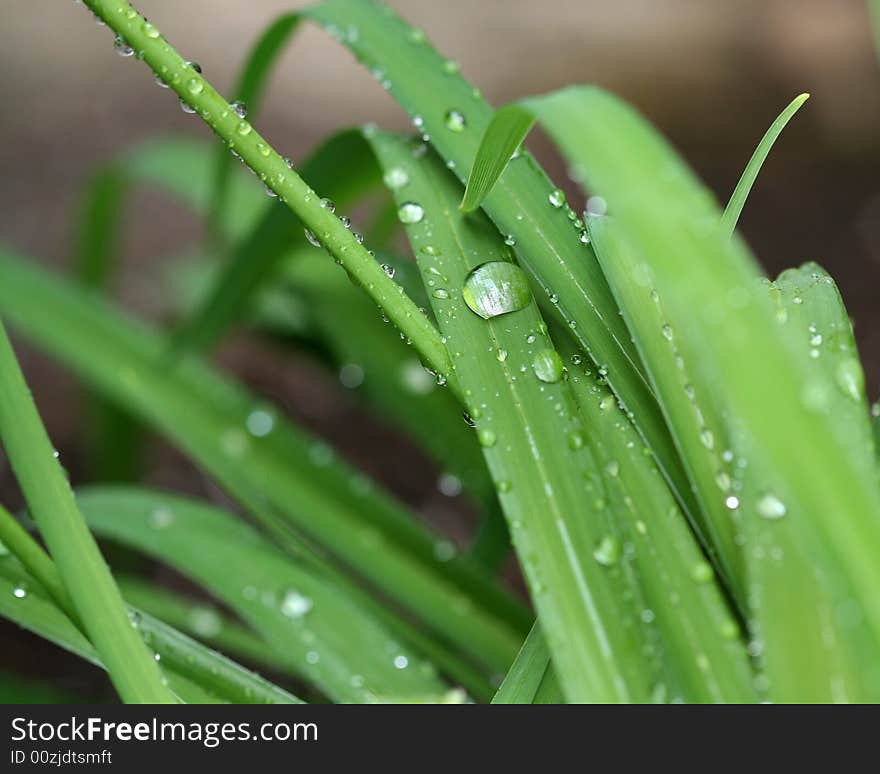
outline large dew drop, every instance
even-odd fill
[[[522,309],[528,305],[532,297],[526,276],[516,264],[498,261],[483,264],[472,271],[466,279],[462,294],[465,302],[472,311],[484,319],[489,319]]]
[[[424,218],[424,210],[422,206],[414,202],[406,202],[401,204],[398,210],[398,216],[400,221],[404,224],[409,225],[418,223]]]
[[[532,365],[534,373],[539,380],[546,383],[554,383],[559,381],[562,377],[564,370],[563,362],[557,352],[552,349],[544,349],[535,354]]]

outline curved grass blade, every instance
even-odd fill
[[[279,657],[306,680],[315,685],[336,701],[365,703],[386,697],[422,698],[441,695],[446,689],[413,655],[395,643],[388,633],[351,603],[334,584],[292,562],[245,524],[208,505],[158,492],[128,488],[95,488],[78,492],[78,500],[92,528],[102,536],[151,554],[208,589],[254,628]]]
[[[497,186],[482,206],[506,239],[515,245],[520,259],[536,280],[540,300],[573,331],[581,348],[607,373],[607,378],[652,449],[681,502],[692,515],[697,509],[676,451],[638,361],[638,357],[606,281],[589,245],[583,242],[583,223],[529,153],[521,153],[508,165]],[[457,64],[442,57],[426,40],[423,30],[409,26],[384,4],[352,0],[327,0],[304,10],[302,14],[317,22],[370,69],[412,118],[414,124],[460,178],[467,178],[482,135],[494,113],[476,88],[460,77]],[[357,34],[344,34],[353,28]]]
[[[537,622],[532,628],[514,662],[492,700],[492,704],[534,704],[543,681],[552,668],[549,649]],[[558,701],[561,703],[561,693]]]
[[[745,527],[746,553],[762,548],[748,539],[758,524],[763,532],[781,526],[770,540],[785,552],[789,537],[798,539],[790,546],[794,555],[808,557],[824,579],[821,585],[802,575],[803,590],[832,598],[830,621],[815,621],[814,632],[830,631],[848,647],[828,650],[826,663],[814,664],[809,675],[802,675],[801,696],[829,695],[842,680],[851,699],[880,696],[880,685],[870,667],[880,649],[880,601],[873,592],[880,580],[880,568],[874,558],[880,545],[880,489],[877,472],[859,441],[835,421],[830,400],[795,335],[778,326],[770,300],[755,285],[760,273],[744,245],[710,224],[718,222],[717,206],[665,142],[631,108],[596,88],[572,88],[529,102],[571,163],[580,165],[591,188],[602,193],[639,266],[638,279],[648,289],[656,289],[678,344],[693,371],[695,388],[713,396],[724,411],[736,444],[732,452],[747,464],[748,486],[734,504]],[[641,343],[659,337],[654,329],[633,331]],[[849,662],[846,671],[836,668],[841,658]],[[860,685],[848,679],[862,671]],[[846,615],[846,609],[858,611],[856,619]]]
[[[650,681],[639,648],[639,625],[627,625],[625,578],[619,567],[605,567],[593,559],[594,548],[612,525],[604,525],[605,515],[591,506],[599,496],[592,481],[594,466],[562,374],[562,365],[534,302],[524,273],[512,261],[503,241],[487,219],[464,218],[455,208],[460,185],[433,155],[415,158],[411,144],[399,138],[375,133],[369,136],[385,169],[403,169],[409,180],[405,190],[394,192],[399,202],[411,201],[422,210],[422,217],[406,228],[442,332],[448,346],[493,477],[532,596],[541,617],[565,694],[572,701],[642,701]]]
[[[82,625],[107,666],[112,681],[124,702],[163,703],[173,701],[152,656],[139,635],[132,627],[119,592],[99,550],[81,517],[66,477],[58,461],[17,362],[4,328],[0,323],[0,434],[11,465],[42,535],[58,567],[61,578],[74,604]]]
[[[0,616],[101,668],[105,668],[93,646],[78,628],[48,597],[38,582],[10,557],[0,558]],[[185,702],[198,704],[228,702],[243,695],[244,687],[248,686],[252,693],[252,701],[266,701],[272,703],[296,703],[296,699],[213,651],[175,633],[173,641],[182,658],[193,665],[187,667],[187,673],[209,672],[233,674],[240,684],[236,686],[225,685],[223,692],[216,694],[203,687],[188,676],[179,672],[167,662],[162,663],[162,670],[173,694]],[[142,613],[141,625],[146,636],[158,635],[163,640],[168,628]]]
[[[804,93],[795,98],[781,113],[766,132],[748,163],[740,179],[722,216],[721,222],[724,232],[732,235],[740,216],[748,196],[767,157],[775,142],[787,124],[804,103],[809,99],[809,94]]]
[[[260,284],[273,274],[281,260],[291,251],[307,245],[302,222],[280,203],[265,207],[265,214],[254,227],[250,234],[237,243],[227,265],[219,273],[211,289],[193,314],[175,335],[173,343],[175,350],[203,350],[211,346],[240,317]],[[302,177],[312,186],[343,207],[352,203],[356,198],[380,183],[378,169],[359,133],[350,130],[336,134],[320,145],[302,166]]]
[[[248,54],[233,91],[234,99],[244,105],[252,120],[258,112],[269,73],[287,43],[298,27],[300,16],[294,13],[287,13],[278,17],[265,29]],[[226,194],[232,165],[230,155],[222,148],[218,148],[216,155],[214,174],[213,195],[209,210],[208,221],[215,233],[221,230],[219,223],[225,213]]]
[[[155,651],[157,661],[161,660],[164,672],[170,669],[216,696],[239,702],[295,703],[299,700],[255,674],[245,670],[221,656],[200,646],[184,635],[157,619],[129,606],[127,610],[130,620],[139,630],[148,646]],[[0,505],[0,534],[4,545],[79,630],[83,631],[79,616],[64,587],[55,565],[42,548],[14,518]]]

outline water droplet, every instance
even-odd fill
[[[220,631],[222,627],[222,620],[217,612],[211,608],[203,607],[194,607],[189,614],[189,623],[195,633],[199,636],[209,638],[217,635]]]
[[[186,85],[187,91],[191,94],[195,96],[201,94],[204,88],[204,81],[200,78],[191,78]]]
[[[548,200],[553,208],[561,208],[565,204],[566,200],[565,194],[562,190],[557,188],[552,190],[548,195]]]
[[[134,54],[134,50],[131,46],[127,44],[125,40],[121,35],[117,35],[114,41],[114,49],[117,54],[122,57],[129,57]]]
[[[711,450],[714,445],[714,436],[711,430],[707,428],[703,428],[700,433],[700,438],[701,442],[706,448]]]
[[[438,490],[444,495],[448,497],[456,497],[462,492],[462,483],[459,477],[451,473],[444,473],[438,478],[437,485]]]
[[[258,409],[251,412],[246,419],[246,427],[249,433],[256,437],[263,437],[269,434],[272,430],[274,426],[274,417],[267,411],[262,409]]]
[[[584,244],[590,244],[591,240],[590,236],[587,230],[582,230],[579,236],[580,242]]]
[[[202,68],[198,62],[192,61],[186,61],[185,64],[196,72],[200,74],[202,73]]]
[[[365,376],[364,369],[359,364],[353,363],[347,363],[340,368],[339,375],[340,384],[349,389],[355,389],[361,385],[364,381]]]
[[[594,559],[601,565],[607,567],[613,566],[619,561],[622,552],[620,543],[614,536],[606,535],[599,542],[596,546],[593,552]]]
[[[149,519],[150,526],[156,529],[164,529],[170,526],[174,521],[174,514],[172,510],[165,506],[161,506],[154,509],[151,513]]]
[[[496,261],[483,264],[472,270],[466,279],[462,294],[467,306],[476,314],[485,319],[489,319],[522,309],[528,305],[532,297],[527,278],[518,265],[508,262]]]
[[[540,351],[535,354],[532,364],[533,371],[538,379],[546,383],[553,383],[557,382],[562,378],[564,371],[563,361],[557,352],[553,349],[548,348]]]
[[[312,246],[317,247],[322,247],[321,243],[313,232],[307,228],[304,229],[304,234],[307,240]]]
[[[516,245],[517,241],[513,234],[508,234],[504,241],[505,245],[512,247]]]
[[[146,37],[152,39],[156,39],[160,37],[160,33],[156,26],[146,20],[142,26],[142,30]]]
[[[610,460],[605,466],[604,471],[609,475],[616,478],[619,474],[620,468],[619,463],[615,460]]]
[[[247,114],[247,108],[244,102],[239,100],[236,100],[230,104],[231,111],[241,119],[246,118]]]
[[[600,217],[606,215],[607,211],[607,204],[604,198],[600,196],[593,196],[588,199],[586,209],[584,213],[585,217]]]
[[[585,439],[583,434],[580,430],[576,430],[568,435],[568,445],[571,450],[576,451],[582,449],[585,444]]]
[[[452,75],[456,74],[460,71],[460,67],[459,63],[453,60],[449,59],[444,62],[443,67],[443,71],[448,74]]]
[[[386,186],[392,190],[397,190],[407,185],[410,180],[408,173],[403,167],[393,167],[385,173],[383,179]]]
[[[780,519],[786,515],[787,511],[785,504],[773,493],[765,493],[758,501],[756,505],[756,510],[761,517],[770,520]]]
[[[700,561],[691,568],[690,574],[693,581],[697,583],[706,583],[712,580],[714,573],[712,567],[706,562]]]
[[[281,603],[281,610],[282,614],[289,618],[298,619],[303,617],[312,609],[313,605],[312,600],[295,589],[288,589],[283,593]]]
[[[398,209],[398,217],[401,222],[407,225],[419,223],[423,218],[425,213],[423,207],[419,204],[415,202],[404,202]]]
[[[487,448],[493,447],[496,443],[497,439],[495,433],[489,429],[480,429],[477,434],[480,445]]]
[[[512,485],[510,481],[506,480],[499,480],[496,485],[496,488],[499,493],[505,494],[511,491]]]
[[[442,288],[436,288],[432,293],[433,297],[441,300],[445,300],[449,299],[450,295],[446,289]]]
[[[737,509],[739,506],[739,498],[733,495],[730,495],[725,500],[725,505],[728,509],[733,510]]]
[[[306,655],[306,660],[308,664],[313,665],[317,664],[320,660],[320,654],[316,651],[309,651]]]
[[[857,359],[849,357],[840,361],[835,370],[835,379],[839,388],[849,397],[858,402],[861,401],[864,394],[864,374],[861,365]]]
[[[444,124],[449,131],[458,132],[462,132],[466,126],[466,120],[464,115],[460,111],[452,109],[446,112],[444,119]]]
[[[400,670],[404,669],[408,666],[409,662],[407,657],[401,654],[396,656],[393,661],[393,664],[395,668]]]
[[[17,585],[13,590],[13,596],[17,599],[24,599],[27,595],[27,591],[25,587],[21,585]]]

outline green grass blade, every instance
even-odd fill
[[[464,559],[437,553],[438,538],[414,522],[407,511],[365,477],[336,460],[330,448],[287,423],[271,408],[194,359],[184,359],[172,370],[164,358],[166,340],[114,312],[90,295],[56,280],[0,250],[4,281],[0,287],[0,310],[25,333],[73,369],[90,384],[156,428],[184,450],[270,528],[281,521],[290,524],[438,631],[493,669],[504,671],[516,653],[526,617],[521,607]],[[265,424],[268,416],[270,432],[248,430],[248,420]]]
[[[114,269],[119,249],[123,224],[122,216],[126,183],[119,171],[112,165],[95,174],[85,189],[79,215],[75,223],[76,229],[74,237],[73,258],[74,272],[83,283],[91,287],[106,288]]]
[[[530,631],[510,669],[492,700],[492,704],[533,704],[547,672],[552,670],[549,650],[537,622]]]
[[[573,331],[582,349],[606,372],[607,379],[632,415],[642,435],[647,439],[677,495],[691,513],[696,510],[686,476],[640,366],[628,332],[591,248],[581,240],[583,225],[577,212],[562,203],[553,184],[529,153],[521,153],[507,169],[483,207],[503,235],[514,244],[521,261],[537,280],[539,300]],[[409,114],[417,127],[460,178],[466,179],[483,134],[492,119],[493,111],[475,88],[459,75],[456,63],[446,60],[426,41],[423,32],[406,24],[384,5],[356,0],[327,0],[303,11],[355,54]],[[347,29],[357,29],[357,35],[342,34]]]
[[[785,127],[802,105],[806,102],[810,95],[805,93],[795,98],[781,113],[766,132],[748,163],[740,179],[722,216],[722,228],[727,234],[732,234],[736,226],[748,196],[767,157],[774,144]]]
[[[240,318],[260,284],[273,274],[280,261],[292,250],[307,245],[302,222],[281,203],[266,206],[265,214],[250,233],[236,245],[226,267],[218,275],[211,289],[194,313],[175,336],[174,346],[178,350],[205,349],[217,341],[230,325]],[[359,132],[347,131],[335,135],[318,147],[303,165],[302,176],[309,184],[343,207],[352,203],[360,194],[381,183],[377,167]]]
[[[879,60],[880,58],[880,0],[867,0],[868,4],[868,12],[874,39],[874,47]]]
[[[266,86],[268,75],[290,37],[295,33],[301,17],[293,12],[279,16],[262,33],[251,49],[239,74],[233,91],[234,99],[244,104],[252,121],[259,111]],[[213,198],[209,209],[209,221],[215,233],[221,230],[219,222],[225,213],[226,195],[232,163],[230,156],[222,147],[217,150],[214,172]]]
[[[874,592],[880,582],[880,569],[875,560],[880,543],[880,489],[876,467],[857,438],[836,422],[825,384],[817,378],[798,338],[778,325],[771,301],[757,288],[758,270],[744,245],[707,224],[718,223],[717,205],[664,141],[634,110],[596,88],[572,88],[529,103],[569,161],[583,168],[586,183],[602,195],[635,256],[646,295],[654,288],[662,304],[667,322],[694,375],[693,386],[723,406],[735,441],[734,454],[747,464],[748,485],[735,504],[745,529],[746,552],[764,547],[748,540],[759,524],[776,549],[809,558],[824,580],[820,585],[801,575],[802,588],[831,598],[829,621],[814,621],[815,637],[824,630],[849,646],[827,649],[825,663],[814,663],[809,675],[801,675],[800,696],[839,696],[838,681],[852,698],[878,697],[880,685],[867,665],[875,661],[880,641],[880,601]],[[657,328],[633,332],[643,342],[664,336]],[[858,686],[848,679],[861,671],[863,676]],[[847,670],[837,670],[841,657],[849,664]],[[798,543],[788,543],[796,532]]]
[[[56,457],[18,364],[4,328],[0,324],[0,434],[11,465],[42,535],[58,567],[61,578],[76,608],[79,618],[106,665],[114,685],[124,702],[159,703],[173,701],[151,654],[130,621],[118,590],[99,550],[81,517],[66,477]]]
[[[304,679],[312,683],[336,701],[364,703],[387,697],[424,698],[443,694],[443,685],[417,661],[416,656],[395,644],[388,632],[354,606],[336,586],[317,574],[306,571],[279,552],[245,524],[208,505],[162,493],[126,488],[95,488],[78,493],[78,500],[91,526],[100,535],[145,552],[170,565],[210,591],[262,635],[272,650]]]
[[[571,701],[630,701],[642,699],[649,681],[638,645],[639,627],[626,627],[621,607],[624,578],[619,568],[602,566],[591,554],[608,528],[592,506],[597,494],[591,493],[592,458],[583,441],[583,433],[562,375],[562,366],[521,270],[510,259],[509,251],[487,218],[466,218],[456,209],[461,187],[434,155],[415,158],[412,146],[403,139],[375,133],[370,136],[385,169],[402,169],[410,181],[394,193],[399,201],[417,201],[425,215],[416,223],[407,224],[407,232],[463,390],[511,529],[511,535],[544,626],[564,690]],[[504,314],[484,320],[467,307],[468,291],[472,309],[479,305],[479,289],[465,282],[479,264],[506,271],[486,292],[520,293]]]

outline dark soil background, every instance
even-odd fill
[[[853,319],[873,399],[880,386],[880,73],[863,0],[541,0],[393,0],[393,5],[430,37],[495,104],[575,82],[597,82],[630,100],[660,126],[723,201],[728,196],[761,134],[785,104],[800,91],[813,93],[772,154],[747,205],[741,228],[769,273],[813,259],[823,264],[836,278]],[[66,266],[78,192],[95,166],[138,141],[164,134],[208,135],[201,123],[178,110],[166,92],[154,87],[145,66],[113,55],[111,34],[74,2],[18,0],[0,8],[0,241],[61,270]],[[397,433],[362,413],[355,397],[307,357],[285,355],[242,334],[222,346],[217,359],[394,491],[424,517],[457,536],[466,536],[474,515],[461,497],[446,497],[436,490],[437,471]],[[304,28],[287,51],[269,89],[259,126],[272,142],[298,160],[328,131],[369,121],[400,129],[408,125],[405,115],[349,55],[317,29]],[[139,7],[183,54],[199,62],[220,91],[229,89],[239,63],[262,28],[278,14],[302,3],[279,0],[141,0]],[[198,222],[154,194],[141,194],[130,209],[125,265],[114,291],[122,303],[138,313],[160,320],[168,309],[159,281],[167,257],[200,234]],[[22,362],[50,432],[75,482],[86,480],[80,394],[76,384],[48,360],[18,340]],[[107,687],[100,674],[11,625],[0,622],[0,690],[4,672],[48,678],[59,688],[81,696],[107,697]],[[150,446],[146,479],[151,483],[216,499],[216,487],[158,438]],[[0,451],[0,501],[17,508],[22,502]],[[565,180],[564,168],[538,135],[531,145],[559,181]],[[155,572],[177,586],[182,582],[158,568]]]

